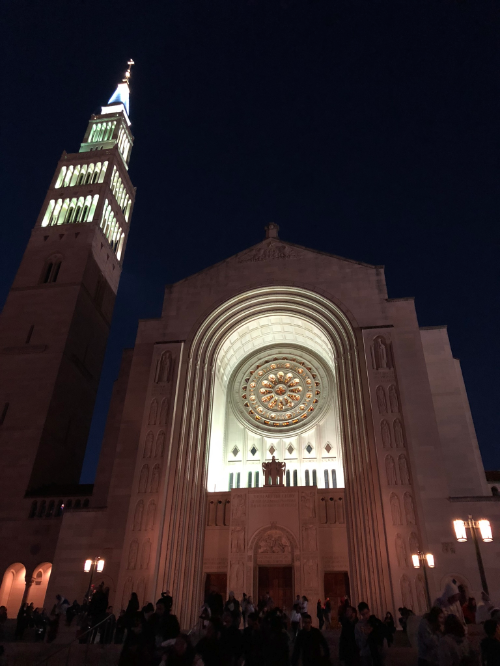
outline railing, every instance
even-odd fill
[[[66,660],[66,666],[70,665],[70,658],[71,648],[76,642],[81,643],[83,637],[96,631],[98,627],[100,627],[111,620],[112,614],[105,618],[105,619],[91,627],[74,639],[59,648],[39,661],[35,662],[34,666],[41,666],[48,663],[52,658],[59,654],[66,649],[68,649],[68,652]],[[86,644],[88,646],[91,644],[87,641]]]

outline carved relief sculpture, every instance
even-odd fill
[[[246,515],[245,496],[243,495],[236,495],[234,498],[232,516],[234,520],[239,521],[244,520]]]
[[[160,418],[159,424],[162,425],[166,425],[167,421],[168,409],[169,403],[167,398],[164,398],[161,403]]]
[[[393,458],[391,455],[387,455],[385,459],[385,463],[387,482],[387,486],[392,486],[397,485],[397,481],[395,463]]]
[[[300,256],[301,253],[292,248],[280,243],[272,243],[272,244],[249,251],[244,254],[238,260],[239,263],[250,262],[257,262],[269,260],[284,259],[291,259]]]
[[[312,525],[304,525],[303,528],[303,549],[306,551],[317,551],[317,542],[316,527]]]
[[[304,518],[315,518],[315,510],[314,495],[309,493],[301,493],[301,501],[302,513]]]
[[[165,439],[165,432],[161,430],[158,434],[156,442],[155,451],[155,457],[162,457],[163,455]]]
[[[398,463],[399,468],[400,480],[402,485],[409,485],[410,483],[409,472],[406,457],[403,453],[399,456]]]
[[[410,579],[404,574],[401,579],[401,590],[403,605],[404,606],[410,609],[413,609],[414,602],[413,601],[413,597]]]
[[[284,462],[277,461],[273,454],[271,462],[266,462],[262,464],[262,468],[264,479],[264,485],[267,486],[283,485],[284,474],[286,469],[286,463]]]
[[[381,435],[384,448],[389,448],[392,446],[392,442],[390,428],[388,422],[384,419],[381,423]]]
[[[417,599],[418,609],[420,613],[425,613],[427,609],[427,602],[426,597],[424,580],[422,575],[418,574],[415,580],[415,583]]]
[[[387,401],[384,389],[382,386],[378,386],[376,390],[376,394],[378,410],[379,414],[383,414],[387,413]]]
[[[149,468],[148,465],[144,465],[141,470],[139,480],[138,488],[138,492],[142,493],[146,492],[149,472]]]
[[[133,531],[140,531],[142,527],[142,523],[143,511],[144,505],[142,500],[137,503],[134,514],[133,527]]]
[[[392,368],[391,355],[390,343],[387,342],[384,336],[376,336],[371,346],[372,366],[374,370],[384,369],[388,369]]]
[[[291,553],[291,546],[287,537],[279,530],[268,530],[260,540],[257,547],[257,551],[259,554],[278,553]]]
[[[152,474],[150,492],[157,492],[158,490],[160,478],[160,466],[158,465],[153,466]]]
[[[414,532],[412,532],[409,538],[409,542],[410,552],[413,556],[413,554],[417,554],[420,549],[418,535]]]
[[[154,500],[151,500],[148,505],[147,509],[146,524],[146,530],[150,530],[154,528],[154,522],[155,516],[156,504]]]
[[[171,352],[167,350],[162,353],[157,363],[156,375],[155,380],[156,383],[162,383],[169,382],[171,378],[172,362],[172,356]]]
[[[151,548],[151,542],[148,538],[144,543],[142,547],[141,554],[141,569],[146,569],[149,567]]]
[[[150,408],[148,420],[148,424],[151,425],[155,425],[156,423],[158,404],[155,398],[151,403]]]
[[[234,527],[231,532],[231,552],[236,553],[240,553],[244,552],[245,544],[245,533],[244,528],[240,527]]]
[[[150,458],[151,456],[152,449],[154,436],[152,432],[148,432],[145,442],[144,453],[143,457],[146,458]]]
[[[392,523],[395,527],[402,524],[401,510],[399,497],[395,493],[391,493],[390,500],[392,519]]]
[[[389,388],[389,399],[391,411],[393,413],[398,413],[399,411],[399,404],[397,392],[395,385],[390,385]]]
[[[129,549],[128,560],[128,570],[132,570],[136,568],[137,558],[139,545],[137,540],[133,540],[130,545]]]
[[[406,519],[406,523],[409,525],[415,525],[416,523],[413,499],[410,493],[406,492],[404,495],[404,504]]]
[[[400,420],[396,419],[393,423],[394,433],[396,445],[399,448],[404,448],[405,444],[404,441],[404,437],[402,424]]]
[[[395,542],[398,566],[402,568],[408,567],[408,562],[406,546],[404,541],[401,535],[397,534]]]
[[[243,562],[232,562],[231,565],[231,585],[235,592],[238,597],[243,588],[244,568]]]

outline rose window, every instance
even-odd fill
[[[241,399],[248,415],[257,421],[261,421],[265,426],[285,427],[302,422],[310,417],[315,410],[321,391],[321,382],[319,377],[309,365],[296,359],[281,358],[263,364],[250,369],[241,386]]]

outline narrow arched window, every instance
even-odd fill
[[[46,513],[46,517],[49,518],[53,516],[55,505],[55,501],[53,500],[52,499],[49,503],[48,508]]]
[[[310,485],[310,477],[309,470],[306,470],[305,473],[305,485],[308,486]]]
[[[69,499],[65,505],[65,510],[71,510],[73,507],[73,503],[72,499]]]
[[[236,478],[236,487],[239,488],[240,488],[241,476],[240,472],[238,472]]]
[[[229,475],[229,490],[233,489],[234,479],[234,475],[235,474],[231,473]]]
[[[254,484],[256,488],[259,487],[260,487],[259,472],[255,472],[255,484]]]
[[[313,470],[312,473],[312,484],[313,486],[317,486],[317,475],[316,470]]]
[[[331,474],[332,476],[332,488],[337,488],[337,477],[336,470],[332,470]]]
[[[248,472],[248,488],[252,488],[252,471]]]
[[[84,498],[83,504],[83,508],[88,508],[89,504],[89,500],[87,497],[85,500]]]
[[[77,165],[74,170],[71,180],[70,186],[74,186],[76,185],[78,181],[81,168],[81,165]]]
[[[69,186],[71,182],[74,169],[74,167],[72,165],[68,167],[68,168],[66,176],[64,180],[64,187],[68,187]]]
[[[75,501],[74,508],[77,509],[81,509],[81,501],[82,500],[78,499]]]
[[[55,514],[55,517],[59,517],[62,515],[63,511],[64,504],[63,500],[59,500],[57,503]]]
[[[328,470],[324,470],[324,474],[325,488],[329,488],[329,475]]]
[[[95,167],[94,172],[92,180],[92,183],[96,183],[98,181],[100,173],[101,168],[101,164],[100,162],[95,165]]]
[[[44,500],[43,499],[40,503],[40,507],[38,513],[38,517],[42,517],[45,515],[46,507],[46,501]]]
[[[55,185],[55,188],[59,188],[61,187],[66,174],[67,168],[68,167],[63,166],[60,172]]]
[[[290,486],[290,470],[287,470],[286,473],[286,486]]]
[[[34,500],[31,505],[30,511],[29,514],[29,518],[34,518],[36,514],[37,510],[38,504],[37,500]]]
[[[293,473],[293,486],[298,486],[298,474],[297,470],[294,470]]]

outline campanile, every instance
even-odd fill
[[[135,194],[128,172],[133,139],[129,114],[130,60],[127,72],[102,112],[91,117],[78,153],[62,153],[0,318],[0,514],[9,520],[28,517],[24,499],[63,485],[78,484],[106,347],[127,241]]]

